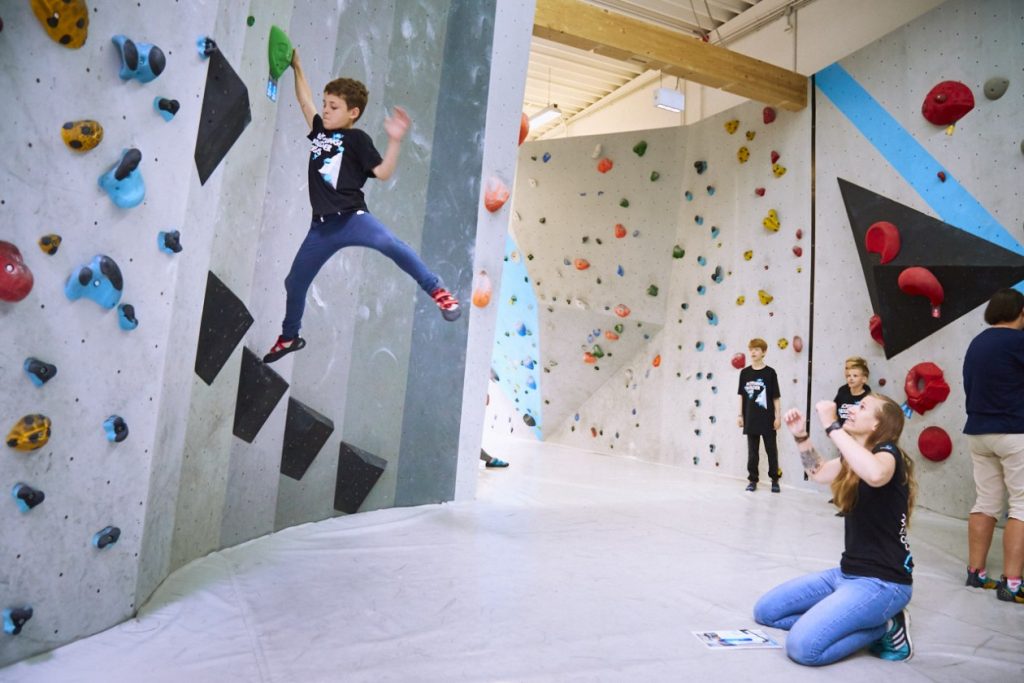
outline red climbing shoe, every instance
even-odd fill
[[[461,312],[458,300],[445,288],[439,288],[433,291],[431,295],[441,312],[446,321],[454,321],[460,317]]]
[[[306,344],[305,340],[300,337],[292,339],[286,339],[282,336],[279,336],[269,353],[264,356],[263,363],[271,363],[292,352],[302,349]]]

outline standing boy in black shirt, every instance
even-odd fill
[[[394,115],[385,119],[384,128],[388,138],[388,145],[382,158],[367,133],[353,127],[366,107],[369,92],[361,82],[345,78],[333,80],[325,86],[322,117],[317,111],[296,50],[292,58],[296,97],[311,131],[307,137],[312,141],[308,169],[308,183],[312,214],[310,230],[297,253],[285,282],[287,301],[282,333],[263,361],[269,363],[305,346],[305,340],[298,336],[308,289],[319,270],[340,249],[351,246],[369,247],[389,257],[432,297],[446,320],[453,321],[460,316],[459,302],[441,283],[439,276],[431,272],[411,247],[398,238],[369,212],[361,189],[367,178],[386,180],[391,177],[397,165],[401,141],[411,124],[411,119],[402,107],[394,107]]]
[[[755,492],[759,477],[759,438],[763,439],[768,461],[769,475],[772,481],[772,493],[780,493],[778,481],[779,474],[776,432],[780,426],[780,391],[776,372],[763,361],[767,350],[767,344],[763,339],[755,338],[748,343],[751,365],[740,371],[738,393],[740,397],[738,423],[747,437],[748,449],[748,484],[746,491]]]

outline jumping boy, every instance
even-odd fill
[[[353,79],[341,78],[329,82],[324,88],[322,117],[317,110],[296,49],[291,62],[294,73],[296,98],[310,130],[311,150],[308,167],[308,182],[312,216],[310,229],[298,251],[286,280],[286,311],[281,334],[263,361],[268,364],[304,347],[306,342],[298,336],[308,289],[319,270],[340,249],[352,246],[369,247],[387,256],[414,279],[435,301],[445,320],[455,321],[460,315],[459,303],[410,246],[398,238],[369,212],[361,189],[367,178],[390,179],[397,165],[401,141],[409,129],[411,119],[403,108],[395,106],[393,115],[383,121],[389,143],[382,158],[365,131],[353,127],[367,106],[368,92],[364,84]]]
[[[747,437],[748,449],[748,484],[746,491],[755,492],[759,478],[759,439],[763,439],[768,459],[768,470],[772,481],[771,492],[780,493],[778,481],[779,474],[776,432],[781,425],[780,394],[778,379],[774,369],[764,363],[764,357],[767,351],[767,344],[763,339],[755,338],[748,343],[751,364],[740,371],[738,392],[740,401],[739,406],[738,425]]]

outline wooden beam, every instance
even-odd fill
[[[652,69],[790,111],[801,111],[807,104],[808,78],[800,74],[658,26],[605,10],[580,0],[537,0],[533,31],[535,36],[624,61],[639,60]]]

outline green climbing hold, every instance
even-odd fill
[[[652,182],[657,181],[660,177],[660,173],[657,171],[652,171],[651,176],[650,174],[650,179]]]
[[[247,25],[250,27],[254,25],[255,23],[255,17],[251,15],[247,17]]]
[[[659,291],[657,286],[653,284],[649,286],[647,290],[647,294],[652,297],[657,296]]]
[[[268,53],[271,78],[276,82],[290,65],[294,50],[292,43],[284,31],[274,24],[270,30],[270,34],[268,44]]]
[[[595,344],[590,351],[592,355],[597,358],[601,358],[605,355],[603,351],[599,345]]]
[[[620,323],[615,325],[613,329],[617,333],[622,334],[624,330],[624,325]]]
[[[629,203],[628,199],[624,198],[620,201],[620,207],[627,208],[629,207]]]
[[[647,149],[647,145],[646,141],[642,140],[633,147],[632,151],[640,157],[644,156]]]
[[[674,259],[682,259],[685,255],[685,251],[680,245],[675,245],[672,251],[672,255]]]

